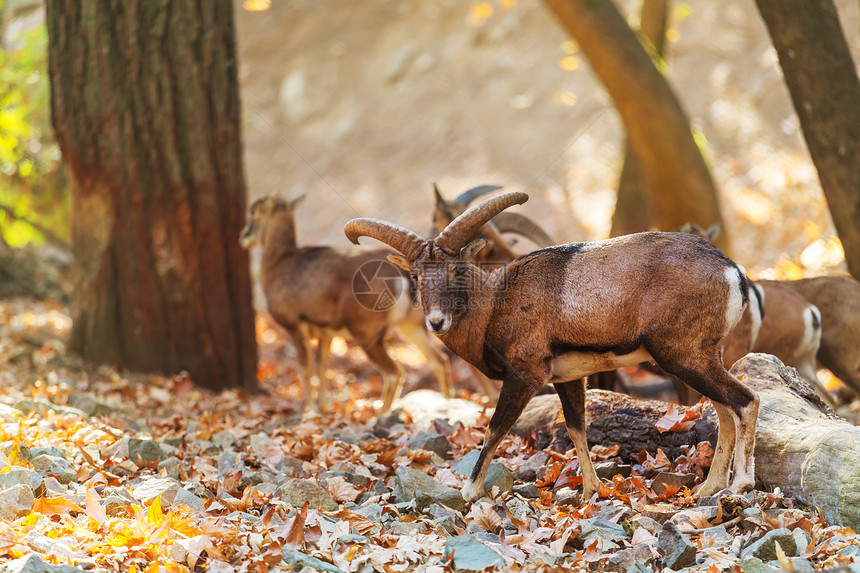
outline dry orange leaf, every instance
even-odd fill
[[[52,516],[57,515],[61,516],[70,514],[71,512],[84,513],[84,510],[72,502],[62,497],[44,497],[36,499],[32,508],[33,512],[42,514],[48,516]]]

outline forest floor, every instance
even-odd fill
[[[285,337],[262,315],[258,320],[263,394],[251,396],[233,390],[216,394],[196,388],[188,378],[131,375],[106,368],[94,369],[65,354],[64,341],[71,323],[66,308],[56,303],[17,299],[0,302],[0,571],[270,571],[289,570],[368,571],[529,570],[652,571],[666,568],[705,571],[823,570],[860,563],[860,537],[849,528],[826,522],[817,510],[803,507],[779,492],[753,492],[742,499],[699,500],[691,491],[710,462],[708,443],[690,444],[686,454],[672,460],[659,451],[622,461],[611,444],[595,445],[591,452],[605,478],[603,498],[580,500],[576,458],[568,443],[539,449],[546,436],[506,437],[488,478],[489,494],[471,506],[458,494],[488,421],[487,400],[458,385],[458,398],[447,402],[430,389],[414,390],[433,379],[405,347],[397,355],[411,370],[402,408],[383,418],[375,417],[372,398],[380,393],[379,378],[357,349],[338,344],[332,360],[334,415],[324,417],[298,408],[301,388]],[[684,416],[660,420],[669,432]],[[454,374],[460,383],[469,374],[458,366]]]

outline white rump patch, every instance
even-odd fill
[[[553,359],[551,365],[551,377],[553,382],[575,380],[596,373],[653,361],[651,355],[641,346],[629,354],[619,355],[613,352],[601,353],[594,353],[573,351],[562,354]]]
[[[755,289],[755,293],[751,292],[749,296],[749,306],[752,320],[751,325],[751,346],[754,346],[759,334],[763,319],[761,310],[764,306],[765,302],[765,291],[759,284],[751,284],[751,291]]]
[[[804,335],[802,340],[795,352],[799,356],[810,355],[814,357],[820,345],[821,337],[822,333],[821,328],[821,317],[819,309],[814,305],[809,305],[804,311]]]
[[[731,266],[726,269],[725,274],[729,286],[727,310],[726,311],[726,325],[723,336],[727,336],[740,319],[744,307],[742,294],[740,286],[740,278],[737,268]]]

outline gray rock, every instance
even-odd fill
[[[383,513],[383,506],[377,503],[372,503],[361,506],[354,511],[372,521],[377,523],[381,522]]]
[[[147,439],[130,438],[128,442],[128,459],[140,466],[146,463],[160,462],[165,459],[167,455],[157,442]]]
[[[460,516],[453,509],[434,503],[427,508],[426,513],[430,516],[433,523],[442,528],[450,534],[455,534],[456,531],[455,526],[463,528],[464,524]]]
[[[793,557],[789,559],[794,569],[795,573],[814,573],[816,570],[814,564],[809,560],[804,558],[798,557]]]
[[[173,506],[185,505],[194,511],[205,511],[205,500],[183,488],[179,488],[176,493],[173,500]]]
[[[45,446],[43,447],[36,447],[30,448],[30,457],[33,458],[37,457],[41,455],[48,455],[65,459],[66,457],[63,451],[58,448],[54,446]]]
[[[56,540],[35,530],[32,530],[23,537],[25,543],[33,550],[43,554],[46,554],[50,552],[55,541]]]
[[[758,540],[748,544],[742,551],[740,556],[742,560],[748,557],[755,557],[765,561],[770,561],[777,558],[774,544],[779,543],[786,556],[791,557],[798,555],[796,543],[791,531],[787,529],[777,529],[768,532]]]
[[[512,490],[513,484],[513,474],[501,461],[495,460],[490,463],[484,482],[484,491],[489,493],[493,485],[499,486],[501,493]],[[471,451],[462,458],[452,469],[456,474],[466,477],[470,476],[480,454],[480,451],[476,449]]]
[[[417,509],[422,510],[434,503],[439,503],[461,512],[465,511],[465,502],[459,491],[444,485],[423,473],[408,467],[402,466],[396,470],[396,479],[394,491],[395,502],[408,502],[415,499]]]
[[[670,522],[666,522],[663,527],[658,536],[658,550],[663,557],[663,564],[671,569],[676,570],[693,565],[696,560],[697,549],[695,545],[690,542],[688,537],[679,531],[676,525]]]
[[[55,565],[45,563],[38,554],[32,553],[21,558],[0,564],[0,573],[84,573],[84,570],[68,565]]]
[[[735,537],[729,534],[724,526],[720,525],[715,527],[708,528],[702,535],[703,538],[707,537],[712,539],[712,546],[719,547],[730,546]]]
[[[181,460],[175,457],[168,457],[160,462],[158,465],[158,472],[165,472],[167,476],[175,479],[179,479],[181,472]]]
[[[77,474],[73,466],[64,458],[47,455],[40,455],[31,460],[34,469],[41,473],[56,476],[59,481],[66,484],[77,480]]]
[[[392,523],[389,532],[395,535],[408,535],[414,532],[423,533],[426,529],[426,524],[420,521],[409,522],[405,522],[397,520]]]
[[[753,531],[759,528],[757,524],[750,520],[750,518],[762,521],[761,510],[757,507],[750,507],[745,509],[741,512],[743,516],[740,523],[741,527],[746,531]]]
[[[795,540],[795,544],[797,549],[797,554],[803,553],[801,552],[808,547],[811,542],[810,536],[804,531],[800,527],[793,529],[792,534]],[[860,547],[857,547],[858,552],[860,552]]]
[[[489,567],[498,566],[504,566],[505,562],[501,555],[471,535],[448,537],[443,558],[447,561],[453,552],[453,567],[455,571],[481,571]]]
[[[41,417],[42,410],[54,412],[58,414],[65,415],[78,416],[84,419],[90,419],[83,411],[75,408],[57,405],[45,400],[24,399],[15,403],[13,407],[21,412],[28,413],[32,411],[37,415]]]
[[[525,502],[517,498],[513,498],[508,501],[505,504],[507,511],[512,517],[518,520],[525,520],[532,511],[531,507]]]
[[[608,561],[604,567],[604,571],[626,572],[633,568],[638,564],[649,566],[653,563],[653,556],[650,548],[645,545],[639,545],[630,548],[615,552],[609,557]]]
[[[108,416],[113,413],[119,412],[120,408],[106,402],[101,401],[88,394],[83,394],[76,397],[71,405],[82,411],[89,416],[101,417],[102,416]]]
[[[568,487],[565,487],[555,491],[555,495],[556,503],[560,505],[579,506],[581,502],[581,493],[578,491]]]
[[[238,440],[234,433],[229,430],[223,430],[212,435],[210,441],[216,446],[223,449],[224,448],[231,447],[237,444]]]
[[[276,464],[276,469],[284,474],[288,477],[300,477],[304,475],[303,464],[304,463],[301,459],[290,456],[286,456]]]
[[[493,487],[498,487],[500,494],[508,492],[512,490],[514,479],[512,471],[500,461],[495,461],[490,464],[484,483],[484,488],[486,492],[491,492]]]
[[[539,488],[533,483],[528,483],[521,485],[515,485],[512,489],[513,493],[522,497],[530,499],[537,499],[539,496]]]
[[[220,479],[224,478],[235,469],[237,471],[242,471],[244,468],[244,463],[240,461],[237,453],[230,451],[225,451],[220,453],[217,459],[218,475]]]
[[[615,523],[602,518],[588,518],[579,520],[580,525],[582,529],[579,535],[574,539],[578,546],[587,547],[591,545],[595,540],[599,540],[598,549],[604,551],[618,548],[620,544],[626,540],[628,536],[623,527]]]
[[[169,506],[173,504],[176,495],[180,488],[179,481],[169,478],[144,478],[132,486],[132,496],[139,502],[146,503],[160,495],[162,506]]]
[[[35,501],[33,490],[27,485],[23,484],[19,484],[0,491],[0,519],[7,521],[12,521],[17,518],[29,514]]]
[[[303,570],[303,568],[308,567],[316,571],[325,571],[331,573],[344,573],[341,569],[331,564],[314,557],[295,550],[288,550],[284,552],[283,561],[290,565],[293,570],[298,571]]]
[[[0,473],[0,489],[6,489],[19,484],[28,485],[34,492],[42,485],[43,479],[37,471],[18,466],[12,466],[8,472],[4,473]]]
[[[406,447],[410,449],[421,449],[434,452],[444,459],[450,456],[452,447],[448,438],[441,434],[428,434],[423,432],[406,442]]]
[[[536,478],[536,473],[538,469],[546,466],[550,456],[545,452],[542,451],[537,453],[524,462],[514,474],[516,478],[525,482],[534,482]]]
[[[782,571],[782,567],[773,567],[762,562],[762,560],[754,557],[750,557],[740,561],[739,566],[743,573],[772,573]]]
[[[604,480],[610,480],[619,474],[625,477],[629,477],[632,473],[632,466],[628,464],[621,464],[611,461],[605,461],[593,464],[598,477]]]
[[[102,506],[105,510],[106,514],[113,517],[126,513],[127,511],[135,501],[130,501],[126,498],[115,495],[109,495],[101,499]]]
[[[337,511],[338,505],[328,492],[323,489],[316,483],[310,480],[297,478],[293,478],[278,488],[278,495],[281,500],[298,508],[302,507],[305,501],[309,501],[309,509],[322,509],[326,511]]]
[[[650,533],[656,536],[662,528],[662,524],[651,518],[643,515],[639,515],[632,518],[623,524],[625,529],[632,537],[634,530],[639,527],[643,528]]]

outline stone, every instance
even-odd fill
[[[515,485],[512,489],[513,493],[522,497],[530,499],[536,499],[539,497],[540,491],[538,487],[533,483],[527,483],[522,485]]]
[[[65,459],[66,457],[63,451],[58,448],[54,446],[45,446],[43,447],[36,447],[30,448],[30,457],[33,458],[37,457],[41,455],[48,455]]]
[[[422,432],[419,435],[406,442],[406,447],[410,449],[421,449],[434,452],[444,459],[449,458],[452,447],[450,442],[447,437],[441,434],[429,434]]]
[[[773,567],[764,563],[762,560],[754,557],[751,557],[746,559],[741,560],[738,565],[743,573],[773,573],[782,571],[782,567]]]
[[[130,438],[128,442],[128,459],[140,466],[147,463],[159,462],[165,459],[167,455],[157,442],[147,439]]]
[[[792,534],[795,540],[795,544],[797,549],[797,554],[799,554],[810,545],[811,539],[809,535],[804,531],[800,527],[793,529]],[[860,547],[854,546],[857,548],[857,552],[860,552]]]
[[[168,457],[160,462],[158,465],[158,469],[159,473],[164,472],[169,477],[175,479],[179,479],[181,472],[181,460],[175,457]]]
[[[469,400],[453,398],[446,398],[436,391],[424,389],[411,392],[405,395],[396,402],[396,407],[408,413],[412,420],[413,427],[429,430],[434,427],[434,420],[439,419],[447,420],[451,424],[461,423],[464,427],[472,427],[480,416],[483,410],[483,406]]]
[[[396,469],[396,478],[394,492],[395,501],[402,503],[414,500],[418,510],[422,510],[434,503],[439,503],[461,512],[465,512],[466,506],[460,491],[444,485],[424,473],[405,466]]]
[[[560,505],[567,505],[575,507],[580,505],[581,501],[581,493],[577,490],[567,487],[556,490],[555,495],[556,503]]]
[[[464,455],[452,468],[455,473],[464,477],[469,477],[478,459],[481,450],[475,449]]]
[[[305,475],[303,468],[304,460],[290,456],[286,456],[275,465],[276,469],[288,477],[301,477]]]
[[[183,488],[179,488],[177,491],[173,500],[173,506],[183,505],[188,507],[194,511],[205,511],[205,500]]]
[[[628,537],[627,533],[622,526],[603,518],[586,518],[578,520],[582,530],[575,539],[578,546],[587,547],[593,544],[595,540],[599,541],[597,549],[603,552],[618,548]]]
[[[759,539],[748,544],[741,552],[740,558],[755,557],[763,561],[770,561],[777,558],[775,544],[778,543],[787,557],[793,557],[798,555],[797,545],[795,539],[790,530],[786,529],[776,529],[768,532]]]
[[[331,573],[344,573],[341,569],[329,563],[323,561],[315,557],[308,555],[296,550],[288,550],[284,552],[283,561],[290,565],[293,570],[298,571],[302,570],[307,567],[315,571],[325,571]]]
[[[514,519],[521,521],[525,520],[528,515],[532,513],[532,510],[529,504],[517,498],[512,498],[505,503],[505,507],[508,514]]]
[[[23,538],[24,542],[32,549],[40,553],[46,554],[50,552],[55,540],[54,539],[35,530],[31,530]]]
[[[660,523],[664,523],[680,511],[675,505],[658,503],[659,504],[650,504],[643,507],[641,513],[645,516],[655,520]]]
[[[406,522],[397,520],[392,523],[389,532],[395,535],[408,535],[414,532],[417,533],[424,533],[427,525],[420,521]]]
[[[513,486],[514,479],[512,471],[500,461],[493,461],[489,467],[484,482],[484,488],[487,493],[492,492],[494,487],[498,487],[499,494],[510,492]]]
[[[59,481],[66,484],[77,480],[77,473],[72,465],[64,458],[53,456],[43,454],[32,459],[31,462],[33,468],[41,473],[56,476]]]
[[[702,534],[702,538],[705,539],[709,538],[713,547],[725,547],[730,546],[735,537],[728,533],[728,532],[724,526],[721,525],[709,528]]]
[[[0,473],[0,489],[6,489],[16,485],[22,484],[27,485],[35,492],[43,483],[43,478],[37,471],[18,466],[12,466],[8,472]]]
[[[674,570],[678,570],[692,565],[696,562],[697,547],[689,541],[689,538],[680,531],[674,523],[666,522],[663,527],[658,536],[658,550],[662,556],[664,566]]]
[[[38,554],[32,553],[21,558],[0,564],[0,573],[84,573],[84,570],[70,565],[55,565],[45,563]]]
[[[169,506],[173,504],[176,495],[180,488],[179,481],[169,478],[145,478],[132,485],[132,495],[135,500],[145,504],[161,495],[161,502],[163,506]]]
[[[113,413],[119,412],[120,408],[111,404],[99,400],[88,394],[83,394],[76,397],[71,405],[82,411],[89,416],[99,417],[104,416],[108,416]]]
[[[798,557],[793,557],[789,559],[794,569],[795,573],[814,573],[816,569],[813,563],[809,560],[804,558]]]
[[[278,488],[278,495],[281,500],[298,508],[302,507],[305,501],[309,501],[309,509],[321,509],[327,511],[337,511],[338,505],[330,494],[316,483],[310,480],[297,478],[292,478]]]
[[[632,473],[632,466],[628,464],[621,464],[612,461],[596,462],[594,466],[596,472],[599,478],[603,480],[612,480],[615,476],[620,474],[623,477],[629,477]]]
[[[236,436],[231,430],[223,430],[212,435],[210,441],[216,446],[222,449],[236,445],[239,442]]]
[[[70,407],[57,405],[45,400],[22,399],[15,403],[13,407],[18,410],[26,414],[32,411],[41,418],[41,411],[50,411],[62,415],[78,416],[84,419],[89,419],[89,416],[79,409]]]
[[[425,511],[430,517],[433,523],[446,531],[450,534],[455,534],[456,530],[455,526],[461,528],[465,525],[460,515],[451,508],[434,503],[428,507]]]
[[[613,571],[625,573],[638,564],[649,566],[653,563],[653,555],[650,548],[643,544],[615,552],[609,557],[608,561],[604,567],[604,571]]]
[[[447,538],[443,559],[447,561],[453,553],[453,567],[455,571],[482,571],[489,567],[504,566],[505,562],[501,555],[471,535],[462,535]]]
[[[23,484],[19,484],[0,491],[0,519],[7,521],[12,521],[18,518],[29,514],[35,501],[33,490],[27,485]]]
[[[539,468],[547,467],[549,456],[546,452],[540,451],[532,456],[519,466],[519,467],[514,473],[515,477],[520,480],[526,482],[534,482],[536,479],[536,473]]]

